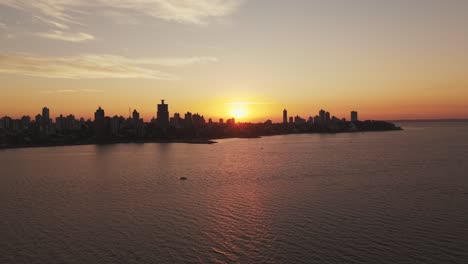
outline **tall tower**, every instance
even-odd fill
[[[319,118],[321,123],[325,123],[326,121],[326,114],[325,110],[321,109],[319,112]]]
[[[132,116],[133,120],[136,122],[138,122],[140,119],[140,115],[138,111],[136,110],[134,110]]]
[[[285,108],[283,111],[283,124],[287,124],[288,120],[288,116],[287,111]]]
[[[97,111],[96,109],[95,116],[94,125],[95,133],[97,140],[101,140],[105,139],[106,135],[105,115],[105,113],[104,111],[100,106]]]
[[[358,121],[358,112],[356,111],[351,111],[351,122],[353,122],[353,123]]]
[[[158,104],[157,109],[157,122],[160,128],[167,128],[169,124],[169,117],[168,104],[165,104],[164,100],[161,100],[161,104]]]
[[[44,124],[45,125],[50,123],[50,112],[49,108],[45,107],[42,110],[42,120]]]

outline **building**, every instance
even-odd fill
[[[114,137],[115,137],[119,136],[120,132],[121,122],[121,120],[119,116],[115,115],[110,121],[110,135]]]
[[[161,104],[158,104],[157,109],[157,123],[160,128],[167,128],[169,124],[169,117],[168,104],[165,104],[164,100],[161,100]]]
[[[106,126],[105,113],[104,111],[100,106],[95,113],[94,127],[97,140],[101,140],[105,139],[106,135]]]
[[[326,112],[325,115],[325,121],[326,123],[330,122],[331,118],[330,117],[330,112]]]
[[[139,121],[140,119],[140,115],[138,111],[136,110],[134,110],[132,114],[132,118],[135,123]]]
[[[325,123],[326,121],[326,116],[325,118],[326,112],[326,111],[322,109],[319,111],[319,117],[320,123]]]
[[[170,119],[170,123],[172,127],[178,128],[182,128],[183,126],[183,119],[181,118],[179,113],[175,113],[173,118]]]
[[[48,125],[50,122],[50,112],[49,108],[45,107],[42,110],[42,120],[44,125]]]
[[[351,122],[353,122],[353,123],[358,121],[358,112],[356,111],[351,111]]]
[[[283,124],[287,124],[288,120],[288,116],[287,111],[285,108],[283,111]]]
[[[65,130],[65,116],[64,118],[62,114],[61,113],[59,117],[56,117],[55,126],[57,131],[60,131]]]
[[[289,123],[292,124],[294,123],[294,119],[291,115],[291,117],[289,117]]]
[[[192,127],[192,114],[193,113],[187,112],[184,117],[185,117],[184,120],[184,126],[185,128],[189,128]]]
[[[193,125],[196,127],[200,127],[204,125],[205,125],[206,121],[205,122],[204,116],[202,116],[197,113],[193,115],[192,118]]]
[[[26,128],[28,128],[30,126],[31,122],[31,117],[29,116],[23,116],[21,119],[23,127]]]
[[[300,117],[301,116],[296,116],[294,122],[296,125],[301,125],[306,123],[306,120]]]

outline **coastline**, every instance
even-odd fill
[[[394,129],[378,130],[345,131],[325,132],[303,132],[283,133],[262,135],[244,136],[233,136],[219,137],[207,139],[187,139],[183,140],[179,139],[169,140],[122,140],[120,141],[116,140],[104,142],[97,142],[93,141],[85,142],[80,142],[65,144],[24,144],[4,146],[0,146],[0,150],[13,149],[41,148],[65,147],[70,146],[89,146],[87,145],[101,146],[121,144],[191,144],[209,145],[218,143],[217,140],[230,139],[258,139],[264,137],[292,135],[317,134],[331,134],[354,133],[381,132],[401,131],[405,129],[399,127],[395,127]]]

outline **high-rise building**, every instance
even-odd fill
[[[325,115],[325,120],[327,123],[331,120],[330,116],[330,112],[326,112]]]
[[[134,110],[132,114],[132,117],[134,122],[138,122],[140,119],[140,115],[138,111],[136,110]]]
[[[162,128],[167,128],[169,124],[169,117],[168,104],[165,104],[163,99],[162,101],[161,99],[161,104],[158,104],[157,109],[157,122],[159,127]]]
[[[120,120],[119,116],[115,115],[110,121],[110,135],[114,137],[118,136],[120,134],[121,118]]]
[[[203,126],[206,122],[204,118],[204,116],[202,116],[197,113],[192,116],[192,121],[194,126],[197,127]]]
[[[98,140],[102,140],[105,139],[106,135],[106,126],[105,113],[104,111],[100,106],[96,112],[95,111],[95,116],[94,125],[96,137]]]
[[[31,121],[31,117],[29,116],[23,116],[21,119],[23,127],[26,128],[28,128],[30,125]]]
[[[100,106],[97,111],[96,109],[95,116],[95,122],[99,121],[104,120],[105,114],[105,112]]]
[[[283,111],[283,123],[286,124],[287,124],[288,120],[288,116],[287,111],[285,108]]]
[[[192,113],[188,112],[187,112],[184,117],[184,126],[185,128],[189,128],[192,127]]]
[[[170,119],[170,123],[172,127],[178,128],[182,128],[183,126],[183,120],[181,118],[179,113],[174,113],[174,114],[173,118]]]
[[[321,109],[319,112],[319,119],[321,123],[325,123],[326,121],[326,119],[325,114],[326,114],[325,110]]]
[[[61,113],[59,117],[56,117],[55,126],[57,131],[60,131],[65,130],[65,119]]]
[[[45,107],[42,110],[42,120],[44,125],[46,125],[50,123],[50,112],[49,108]]]
[[[358,121],[358,112],[356,111],[351,111],[351,122],[353,122],[353,123]]]
[[[292,124],[294,123],[294,119],[291,115],[291,117],[289,117],[289,123]]]

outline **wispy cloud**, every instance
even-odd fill
[[[74,23],[83,23],[80,14],[88,13],[92,10],[112,11],[113,14],[126,16],[128,17],[142,15],[180,23],[204,25],[208,23],[211,19],[223,17],[229,15],[237,9],[244,0],[95,0],[93,1],[85,0],[0,0],[0,4],[6,5],[17,9],[36,14],[39,13],[39,17],[47,17],[47,20],[56,20],[61,21],[60,25]]]
[[[86,55],[63,57],[50,57],[19,53],[12,53],[8,54],[0,54],[0,73],[18,74],[37,77],[54,78],[87,79],[110,78],[140,78],[164,80],[175,80],[180,79],[175,75],[161,71],[157,68],[164,67],[181,67],[210,62],[216,62],[217,58],[209,57],[167,58],[138,58],[132,59],[120,56],[110,55]]]
[[[48,94],[59,93],[65,94],[70,93],[75,93],[82,92],[89,93],[102,92],[102,90],[92,89],[59,89],[57,90],[48,90],[40,91],[40,93],[44,93]]]
[[[61,31],[55,31],[47,32],[43,32],[37,33],[37,35],[42,37],[56,40],[60,40],[70,42],[83,42],[95,39],[92,35],[80,32],[78,33],[69,33]]]
[[[35,16],[34,18],[46,24],[53,26],[62,30],[67,29],[69,29],[69,26],[65,25],[67,24],[60,23],[56,21],[44,18],[40,16]]]

